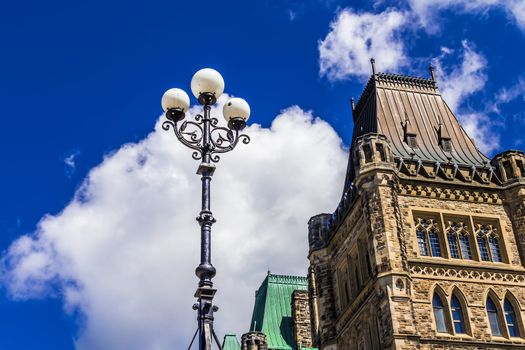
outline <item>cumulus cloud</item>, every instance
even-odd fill
[[[406,63],[405,48],[400,33],[406,21],[405,13],[394,10],[387,10],[378,14],[368,13],[357,13],[350,9],[341,10],[330,26],[330,31],[324,40],[320,41],[318,46],[320,57],[320,74],[333,81],[346,79],[352,76],[366,76],[371,75],[370,58],[375,57],[378,70],[390,70],[398,68]]]
[[[442,53],[438,58],[433,61],[437,68],[437,73],[439,80],[439,84],[442,95],[452,109],[456,111],[462,102],[471,95],[483,89],[487,80],[487,76],[485,71],[487,66],[487,61],[483,55],[475,51],[467,40],[462,40],[462,50],[453,50],[449,48],[442,48]],[[456,63],[458,60],[461,64],[446,65],[446,61],[452,57]]]
[[[154,130],[143,141],[124,145],[91,171],[69,204],[58,214],[44,216],[33,233],[21,237],[4,253],[2,281],[13,298],[22,299],[56,296],[63,300],[65,311],[83,314],[81,328],[76,343],[78,349],[146,350],[151,349],[181,349],[186,347],[196,327],[195,314],[191,307],[197,280],[194,274],[199,255],[199,226],[194,220],[200,207],[200,181],[195,171],[198,164],[172,134],[161,129],[159,119]],[[212,181],[212,208],[217,219],[213,235],[213,261],[218,271],[215,284],[219,291],[215,302],[221,307],[216,316],[218,332],[234,331],[240,333],[248,330],[255,291],[269,269],[276,273],[306,274],[307,237],[306,224],[309,217],[320,212],[332,210],[340,195],[347,159],[339,137],[326,122],[295,106],[281,111],[268,129],[255,124],[245,129],[253,141],[223,156]],[[219,115],[220,106],[212,112]]]
[[[469,97],[483,90],[486,84],[487,80],[486,70],[487,66],[487,61],[481,53],[475,51],[471,44],[467,40],[463,40],[461,50],[454,50],[446,47],[442,48],[440,56],[433,61],[437,68],[438,82],[442,96],[449,106],[456,114],[465,130],[475,141],[477,146],[482,152],[490,153],[499,147],[499,134],[495,131],[493,119],[489,118],[486,112],[480,112],[472,111],[466,103]],[[459,62],[461,63],[446,64],[452,58],[453,62]]]
[[[483,152],[489,154],[500,147],[500,134],[494,131],[494,122],[486,113],[467,113],[458,115],[460,116],[461,124],[469,136],[474,139],[477,147]]]
[[[511,20],[523,30],[525,30],[525,2],[522,0],[407,0],[413,14],[417,17],[420,24],[429,32],[435,32],[440,29],[440,25],[436,18],[442,10],[451,9],[460,12],[482,14],[486,13],[492,9],[496,9],[503,10]]]

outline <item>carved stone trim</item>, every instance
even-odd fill
[[[447,279],[453,278],[462,279],[466,279],[482,281],[486,283],[494,282],[503,283],[510,283],[525,284],[525,274],[502,272],[497,272],[482,270],[463,268],[455,268],[431,266],[411,265],[410,268],[410,273],[416,277],[425,276],[423,277],[430,278],[441,277]]]
[[[481,203],[502,204],[502,198],[499,194],[494,192],[492,193],[480,191],[466,190],[455,189],[432,186],[418,185],[406,184],[398,183],[398,188],[399,194],[404,195],[435,198],[440,199],[456,200]]]
[[[477,223],[479,224],[475,224],[475,232],[476,236],[484,237],[487,238],[491,237],[499,239],[500,237],[496,225],[488,224],[481,224]]]
[[[438,228],[438,224],[436,220],[432,218],[425,218],[417,217],[416,230],[420,230],[426,233],[437,232],[439,232]]]
[[[469,230],[468,229],[468,225],[461,221],[457,221],[447,220],[446,223],[445,231],[447,235],[450,234],[454,234],[458,236],[462,235],[465,236],[469,236],[470,234]]]

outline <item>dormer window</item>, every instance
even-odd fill
[[[448,152],[452,152],[452,141],[449,139],[444,139],[442,140],[441,141],[441,146],[443,150],[443,151]]]
[[[413,130],[409,122],[409,119],[407,114],[405,111],[405,119],[402,125],[403,125],[404,133],[404,140],[407,145],[412,148],[418,148],[417,140],[416,136],[417,136],[416,132]]]
[[[441,120],[441,116],[439,124],[436,128],[436,129],[438,136],[439,144],[443,151],[446,152],[451,153],[453,150],[451,138],[448,132],[445,128]]]
[[[409,147],[414,148],[418,148],[417,139],[415,134],[408,134],[406,135],[406,139],[405,141]]]

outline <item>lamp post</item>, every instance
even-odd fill
[[[217,272],[211,261],[211,228],[215,221],[211,210],[210,199],[210,187],[211,179],[215,170],[215,165],[220,159],[219,154],[233,150],[240,141],[245,144],[249,144],[250,138],[241,132],[245,127],[250,114],[250,108],[247,102],[240,98],[230,98],[223,107],[223,115],[227,122],[228,127],[218,126],[218,120],[210,115],[211,108],[224,91],[224,80],[218,72],[209,68],[198,70],[193,77],[191,83],[192,93],[203,107],[203,114],[197,114],[193,120],[184,120],[185,114],[189,109],[190,103],[189,96],[182,90],[177,88],[169,89],[164,93],[161,103],[167,119],[162,125],[163,130],[172,129],[178,140],[186,146],[194,150],[192,157],[200,162],[197,172],[201,176],[202,186],[202,207],[197,220],[201,229],[201,252],[200,263],[195,272],[199,280],[198,287],[195,293],[197,301],[192,308],[198,312],[198,328],[190,344],[190,348],[198,332],[199,335],[199,350],[211,350],[213,337],[221,350],[221,345],[213,329],[214,314],[219,308],[213,304],[213,298],[216,292],[212,280]]]

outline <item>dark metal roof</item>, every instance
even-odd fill
[[[383,134],[390,140],[394,157],[413,158],[424,160],[455,163],[465,165],[485,166],[490,160],[478,150],[473,141],[466,133],[440,94],[435,81],[428,79],[403,76],[391,74],[380,73],[371,77],[356,107],[353,140],[357,137],[370,132]],[[409,127],[417,136],[418,148],[411,148],[404,141],[405,136],[404,125],[405,121],[409,123]],[[453,152],[446,152],[441,148],[438,131],[440,127],[449,135],[453,146]]]
[[[383,73],[377,73],[370,78],[353,112],[354,124],[352,147],[354,147],[357,138],[368,133],[377,133],[385,135],[390,142],[394,159],[407,159],[431,163],[444,163],[470,167],[486,167],[491,160],[479,151],[474,142],[460,125],[457,119],[442,97],[434,80],[430,79]],[[352,162],[349,162],[347,181],[344,191],[348,189],[353,178]],[[442,147],[440,135],[450,140],[452,147],[450,153]],[[407,133],[415,135],[418,147],[410,147],[406,140]]]

